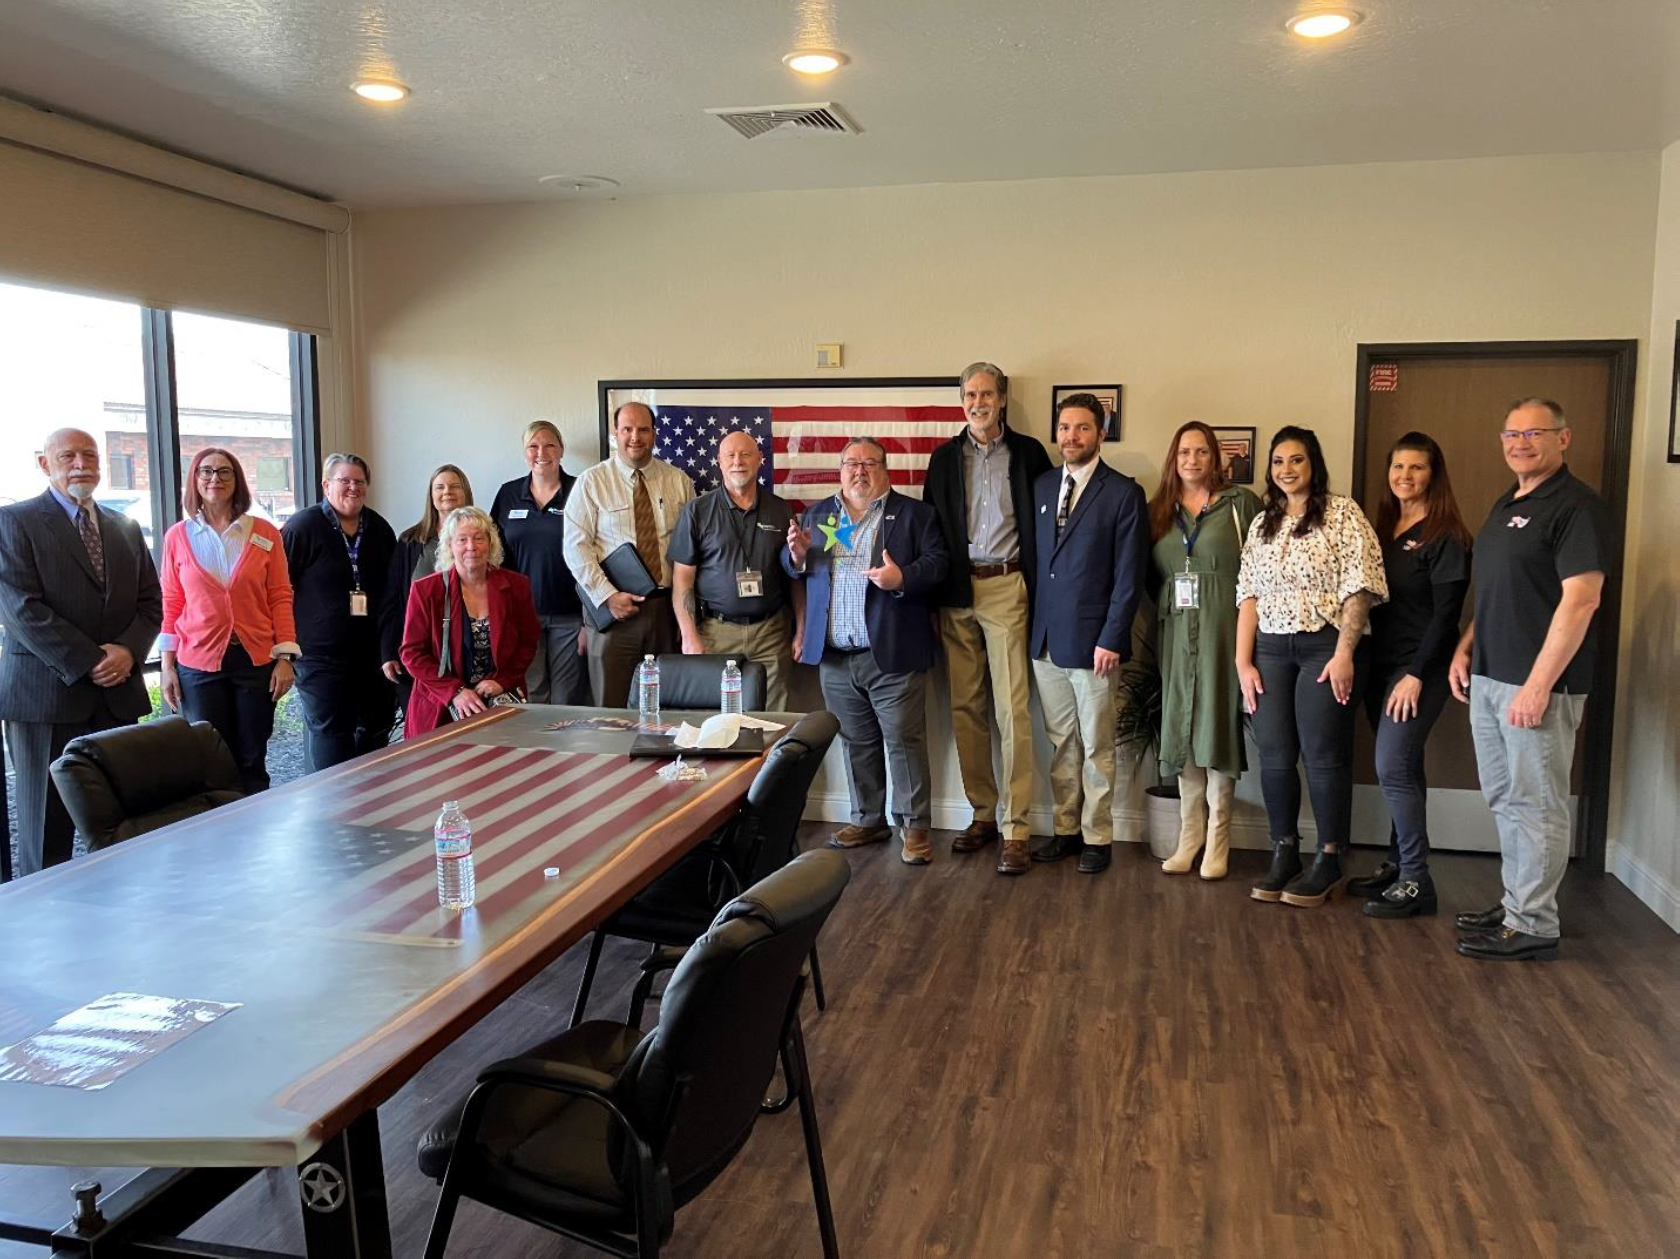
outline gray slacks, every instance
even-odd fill
[[[557,616],[539,616],[539,642],[526,675],[527,698],[533,703],[588,704],[591,700],[585,682],[585,667],[577,651],[582,615]]]
[[[646,655],[672,654],[681,649],[669,592],[647,598],[634,615],[604,631],[589,630],[587,652],[589,676],[594,705],[608,708],[636,707],[636,698],[630,694],[637,666]]]
[[[870,650],[846,653],[829,649],[819,665],[819,679],[826,703],[839,722],[848,773],[854,825],[873,827],[887,824],[887,774],[889,762],[894,790],[891,819],[904,827],[921,829],[931,826],[931,778],[926,739],[926,673],[891,673],[880,670]]]

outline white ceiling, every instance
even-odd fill
[[[203,158],[359,206],[543,199],[542,174],[599,174],[619,180],[624,194],[837,187],[1656,148],[1680,138],[1680,0],[1354,0],[1369,16],[1349,37],[1309,46],[1282,31],[1288,0],[549,0],[12,0],[0,7],[0,90]],[[866,131],[859,137],[737,136],[705,107],[839,101]],[[814,84],[781,67],[804,10],[806,21],[828,19],[853,64]],[[359,73],[385,67],[412,85],[415,96],[398,108],[370,108],[346,90]]]

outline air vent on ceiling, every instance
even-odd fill
[[[775,131],[820,135],[861,134],[861,128],[837,103],[820,103],[754,107],[712,108],[704,111],[721,119],[744,137],[750,139]]]

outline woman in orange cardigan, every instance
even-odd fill
[[[182,490],[184,519],[166,532],[160,573],[163,595],[161,690],[169,707],[193,720],[207,720],[224,739],[238,767],[242,790],[249,794],[267,789],[266,752],[277,702],[293,684],[293,661],[299,653],[293,616],[293,595],[280,534],[272,523],[248,514],[253,499],[239,461],[226,449],[210,447],[195,455]]]
[[[406,713],[405,736],[412,738],[452,719],[482,712],[503,692],[519,692],[537,648],[540,631],[528,579],[502,568],[503,550],[500,536],[487,512],[473,506],[453,510],[440,528],[437,571],[414,582],[409,594],[400,656],[403,666],[413,677],[412,698]],[[442,663],[446,612],[449,620],[447,663]]]

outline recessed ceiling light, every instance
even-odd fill
[[[1328,38],[1342,33],[1361,22],[1363,15],[1351,9],[1331,8],[1313,8],[1295,14],[1284,24],[1290,32],[1302,38],[1314,40]]]
[[[820,48],[801,48],[787,54],[782,58],[783,63],[798,73],[814,76],[830,73],[849,62],[847,55],[836,50]]]
[[[366,78],[355,81],[351,86],[352,91],[360,97],[371,102],[390,103],[401,101],[410,95],[409,87],[398,80],[387,78]]]

